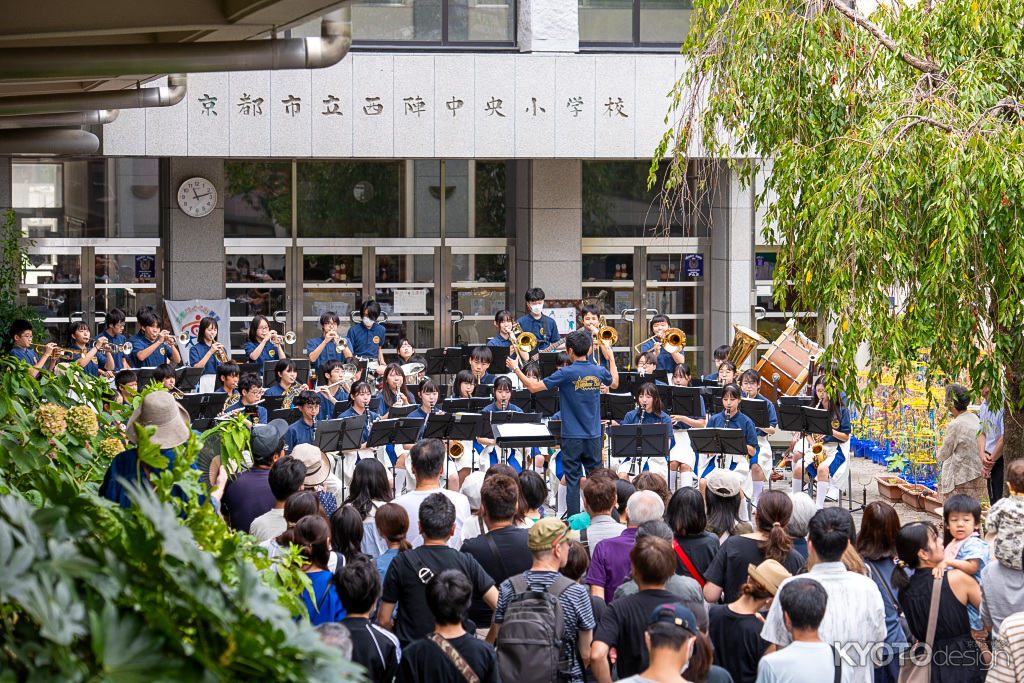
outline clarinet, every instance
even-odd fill
[[[723,414],[725,415],[725,422],[724,429],[729,429],[729,426],[731,418],[728,411],[723,410]],[[725,469],[726,454],[720,452],[721,464],[721,468]]]

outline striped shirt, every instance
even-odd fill
[[[1019,612],[1005,619],[1002,623],[1000,630],[1000,637],[993,641],[993,665],[986,679],[987,683],[1013,683],[1024,680],[1024,612]]]
[[[847,571],[842,562],[823,562],[815,565],[807,574],[787,579],[780,584],[780,590],[787,582],[811,578],[820,583],[829,595],[824,618],[818,630],[819,638],[825,643],[835,647],[847,656],[842,665],[842,683],[874,683],[874,668],[870,654],[872,644],[885,641],[887,633],[884,604],[875,581],[866,576]],[[761,633],[762,638],[783,647],[792,643],[792,635],[785,627],[781,605],[778,600],[773,601]]]

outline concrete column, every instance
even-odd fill
[[[164,215],[164,271],[166,278],[165,298],[173,300],[212,299],[224,297],[224,193],[225,189],[223,159],[174,157],[167,161],[164,179],[167,186],[161,195]],[[208,180],[217,188],[218,200],[216,208],[209,215],[194,219],[182,212],[177,203],[177,190],[184,181],[194,177],[202,177]]]
[[[753,278],[753,254],[755,219],[754,204],[755,186],[743,188],[734,174],[723,164],[718,170],[718,179],[710,197],[712,226],[711,233],[711,310],[709,323],[711,327],[711,347],[706,355],[708,367],[713,369],[713,350],[719,346],[731,344],[734,336],[733,322],[753,328],[753,305],[755,288]],[[750,367],[751,355],[740,370]]]
[[[517,314],[525,313],[524,293],[531,287],[541,287],[548,299],[579,299],[582,295],[581,255],[582,251],[582,165],[579,159],[562,160],[522,160],[517,162],[515,187],[517,204],[516,249],[516,299],[513,303]]]
[[[518,4],[518,44],[521,52],[579,52],[578,0],[521,0]]]
[[[12,191],[12,157],[0,157],[0,213],[5,212],[12,207],[13,202]]]

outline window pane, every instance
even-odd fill
[[[226,254],[226,283],[285,283],[285,254],[266,254],[254,253],[252,254]]]
[[[114,159],[108,168],[113,174],[112,184],[116,191],[114,206],[114,237],[158,237],[160,221],[159,188],[159,163],[157,159],[130,158]]]
[[[346,328],[350,323],[349,315],[353,311],[357,311],[362,302],[362,293],[360,289],[305,289],[303,300],[303,316],[314,316],[319,320],[320,316],[329,311],[334,312]],[[317,333],[308,338],[320,336],[320,330],[318,321],[314,321]]]
[[[404,213],[403,193],[404,173],[402,161],[361,162],[299,162],[298,167],[298,238],[324,237],[400,237]]]
[[[81,284],[81,255],[36,254],[29,254],[31,264],[27,269],[25,276],[24,283],[30,286],[36,284]]]
[[[631,282],[633,273],[633,254],[584,254],[582,258],[582,273],[584,282],[594,282],[623,280]]]
[[[364,0],[352,6],[353,40],[358,41],[386,41],[390,42],[413,41],[441,41],[441,0],[400,0],[396,2],[385,0]]]
[[[506,237],[506,173],[507,163],[503,161],[495,162],[476,161],[475,182],[475,237]]]
[[[661,162],[658,178],[649,191],[647,187],[650,163],[642,161],[584,161],[582,167],[583,237],[634,237],[664,235],[668,226],[668,236],[707,236],[706,218],[700,221],[688,220],[692,228],[686,231],[682,216],[676,213],[667,227],[661,215],[660,191],[661,181],[670,162]],[[683,208],[688,216],[693,214],[688,203]]]
[[[257,315],[263,315],[273,321],[273,315],[279,310],[285,310],[284,299],[285,290],[281,288],[266,288],[254,287],[250,289],[228,289],[227,294],[230,304],[230,316],[235,317],[242,317],[247,319],[244,323],[246,334],[248,331],[248,320]],[[278,327],[272,327],[280,332]]]
[[[688,31],[693,8],[693,0],[640,0],[640,38],[642,43],[670,43],[681,45]]]
[[[452,279],[454,283],[475,282],[498,283],[504,283],[507,277],[506,260],[506,254],[452,254]]]
[[[579,30],[581,42],[609,42],[632,43],[632,0],[579,0],[578,12],[579,16]]]
[[[12,163],[12,199],[14,208],[60,208],[63,204],[62,164],[32,164]]]
[[[414,182],[413,198],[414,206],[414,237],[440,237],[440,160],[417,160],[413,162]],[[462,203],[464,208],[462,220],[446,216],[446,234],[452,236],[451,231],[462,227],[462,237],[466,236],[466,218],[465,213],[468,206],[466,199],[466,187],[463,183],[462,194]],[[456,195],[460,190],[448,176],[448,168],[446,164],[446,195],[446,212],[457,206]]]
[[[358,255],[323,254],[305,254],[303,261],[303,282],[346,283],[362,283],[362,256]]]
[[[144,306],[157,306],[156,291],[152,289],[113,288],[109,289],[96,289],[96,311],[108,311],[113,308],[121,309],[128,317],[134,317],[139,309]]]
[[[69,319],[71,313],[83,311],[81,303],[82,299],[81,289],[49,289],[29,287],[26,299],[28,306],[32,308],[43,318],[58,318]]]
[[[696,282],[703,281],[704,261],[701,254],[684,253],[666,254],[649,253],[648,258],[646,279],[650,281],[671,282]]]
[[[292,209],[292,183],[290,162],[271,162],[225,161],[225,237],[257,237],[262,238],[291,237]]]
[[[94,257],[95,271],[95,280],[98,285],[124,283],[149,284],[154,283],[155,267],[155,253],[125,254],[110,254],[99,251],[100,247]]]
[[[448,38],[450,42],[470,41],[475,42],[493,41],[498,42],[514,42],[514,4],[500,0],[449,0],[448,10],[449,30]]]
[[[667,287],[666,288],[648,289],[647,296],[647,307],[656,309],[659,313],[676,315],[691,314],[703,314],[703,287]]]
[[[452,295],[453,299],[452,310],[461,310],[465,316],[484,316],[490,318],[487,322],[489,335],[483,340],[489,339],[496,333],[493,324],[493,316],[498,312],[506,308],[505,293],[503,289],[489,289],[463,290],[453,290]]]

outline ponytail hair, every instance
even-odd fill
[[[693,648],[686,670],[686,679],[695,683],[705,683],[713,663],[713,649],[709,637],[702,631],[698,630]]]
[[[793,545],[792,540],[786,532],[785,528],[789,523],[793,509],[792,498],[780,491],[768,491],[761,494],[757,507],[757,529],[767,534],[767,538],[758,542],[758,549],[764,555],[765,559],[772,559],[783,565]]]
[[[328,521],[318,515],[311,515],[300,519],[294,528],[294,545],[298,546],[301,554],[309,565],[325,571],[328,567],[330,556],[329,538],[330,534]]]
[[[892,588],[902,591],[910,585],[910,576],[906,573],[906,568],[916,569],[920,567],[919,551],[927,549],[932,539],[938,537],[937,529],[931,522],[924,521],[909,523],[903,526],[896,535],[895,543],[898,561],[897,565],[892,574],[891,582]]]
[[[412,549],[411,543],[406,538],[409,527],[409,519],[407,511],[401,506],[393,503],[388,503],[377,509],[375,516],[376,525],[379,533],[388,543],[399,543],[398,552],[402,552]]]
[[[295,526],[302,518],[312,515],[320,515],[327,520],[327,515],[320,502],[316,492],[303,490],[295,492],[286,500],[283,512],[284,519],[287,524],[287,530],[275,539],[279,546],[286,547],[291,544],[297,544],[295,537]]]

